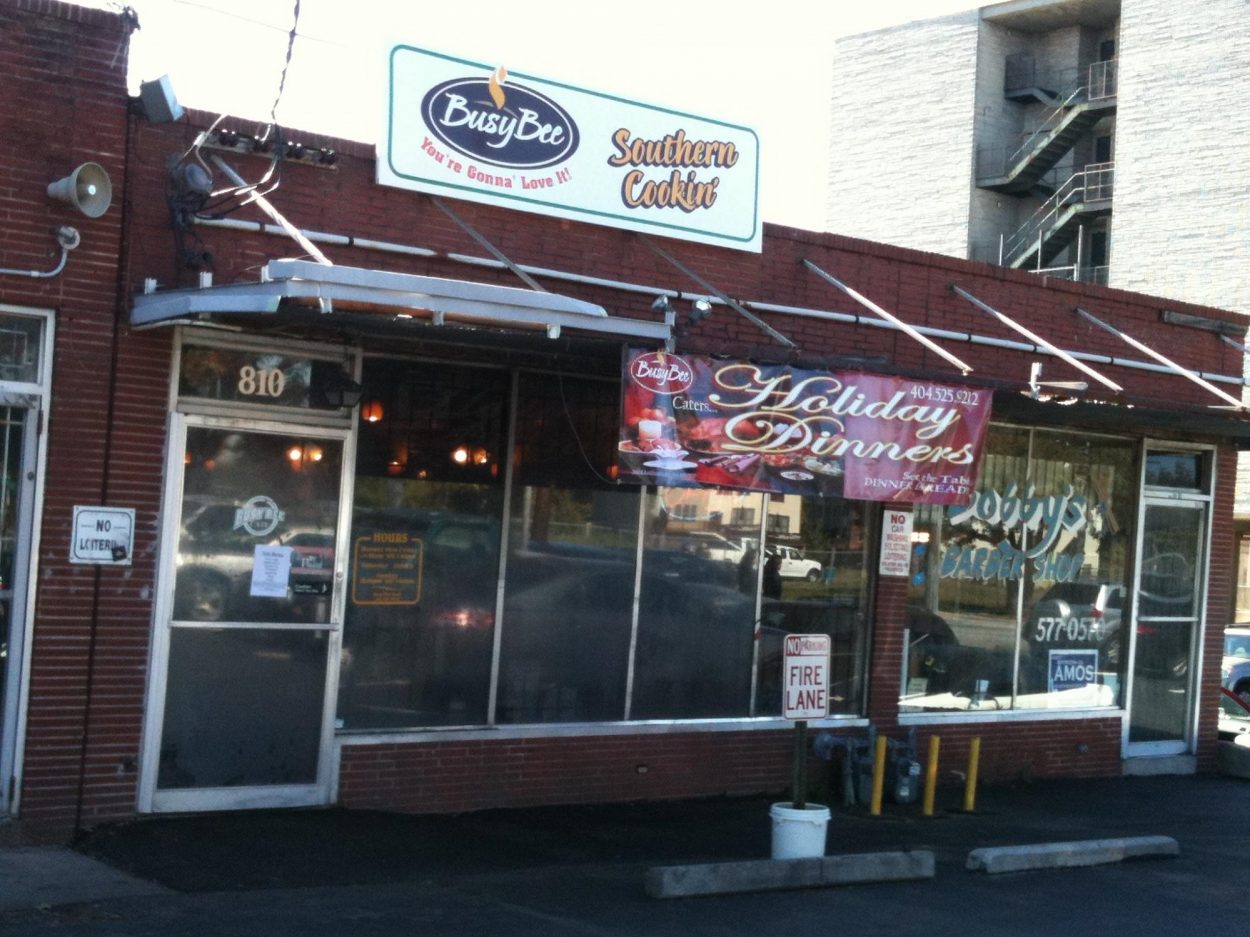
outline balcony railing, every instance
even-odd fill
[[[1035,55],[1020,53],[1007,56],[1004,80],[1004,92],[1008,97],[1020,92],[1036,90],[1054,97],[1052,101],[1055,105],[1072,90],[1084,83],[1090,88],[1090,99],[1095,100],[1115,95],[1115,58],[1090,64],[1085,70],[1078,66],[1061,68],[1039,69]]]
[[[1035,243],[1040,250],[1046,231],[1058,221],[1061,214],[1071,206],[1109,200],[1113,197],[1114,185],[1114,163],[1088,164],[1085,169],[1075,173],[1017,229],[1013,235],[1005,239],[1000,257],[1000,263],[1010,265],[1015,260],[1033,250]]]
[[[1063,279],[1106,286],[1109,280],[1109,266],[1079,266],[1074,264],[1068,265],[1031,269],[1026,272],[1055,277]]]

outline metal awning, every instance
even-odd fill
[[[293,306],[333,316],[335,309],[386,316],[392,319],[431,319],[435,324],[454,323],[469,326],[492,326],[508,329],[545,330],[550,337],[558,337],[562,329],[663,343],[672,336],[669,324],[611,316],[599,305],[552,293],[459,280],[323,264],[299,260],[276,260],[266,264],[259,282],[147,293],[134,297],[130,324],[137,326],[156,325],[203,315],[274,315]]]
[[[822,279],[841,291],[861,305],[900,330],[906,335],[938,355],[961,371],[965,376],[973,371],[972,367],[928,338],[918,330],[854,290],[838,279],[807,259],[802,260],[803,265]]]
[[[1215,386],[1197,373],[1183,366],[1118,328],[1110,324],[1082,308],[1078,307],[1074,311],[1083,319],[1116,336],[1132,347],[1144,353],[1176,374],[1196,384],[1225,402],[1225,406],[1238,411],[1242,411],[1250,408],[1246,403]]]
[[[991,316],[1073,367],[1092,377],[1116,393],[1123,392],[1123,387],[1077,359],[1069,353],[1000,311],[989,305],[957,285],[951,284],[951,290]],[[1031,379],[1030,384],[1035,383],[1035,379]]]

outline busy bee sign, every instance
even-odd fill
[[[461,59],[405,45],[393,46],[388,61],[388,102],[377,163],[378,183],[571,219],[757,252],[761,249],[761,227],[758,215],[758,137],[749,128],[549,81],[501,66]]]

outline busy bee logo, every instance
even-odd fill
[[[665,352],[651,352],[640,355],[633,360],[629,371],[631,379],[637,384],[645,389],[657,394],[670,395],[681,393],[689,389],[694,381],[694,371],[690,364],[680,356]]]
[[[422,117],[432,133],[451,148],[468,157],[500,167],[519,169],[535,169],[551,166],[570,158],[579,146],[579,131],[570,114],[551,98],[523,85],[507,83],[507,71],[501,66],[487,78],[457,78],[440,83],[428,91],[421,103]]]

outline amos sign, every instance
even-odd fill
[[[758,216],[758,137],[748,128],[647,105],[405,45],[390,50],[387,117],[377,160],[377,182],[566,218],[748,250],[760,251],[761,228]]]

